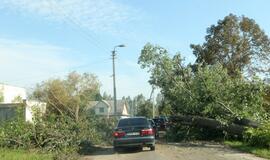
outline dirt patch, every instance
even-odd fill
[[[156,145],[156,151],[151,151],[147,148],[144,148],[143,151],[136,149],[125,149],[118,152],[114,152],[113,148],[111,146],[103,147],[97,147],[95,151],[93,151],[86,156],[82,157],[82,160],[116,160],[114,159],[121,160],[140,160],[145,159],[152,160],[150,159],[159,160],[196,160],[200,159],[207,160],[264,160],[263,158],[259,158],[252,155],[233,150],[223,145],[217,143],[211,142],[199,142],[177,143],[162,143],[158,142]]]

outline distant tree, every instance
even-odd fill
[[[207,34],[205,37],[205,42],[201,45],[197,45],[191,44],[191,48],[193,49],[193,54],[197,57],[196,62],[201,63],[205,65],[211,65],[219,63],[228,70],[228,74],[231,76],[235,76],[240,74],[244,72],[249,75],[254,75],[257,73],[263,74],[267,74],[270,70],[270,41],[268,37],[265,33],[260,27],[254,20],[244,16],[239,17],[235,15],[231,14],[222,19],[218,21],[217,25],[210,26],[207,30]]]
[[[109,94],[108,94],[105,92],[104,91],[102,98],[104,100],[113,100],[113,97]]]
[[[160,92],[157,96],[156,101],[156,107],[157,105],[159,115],[172,115],[172,108],[168,101],[167,101],[161,93]]]
[[[47,103],[47,110],[48,114],[68,115],[73,118],[77,121],[79,120],[79,114],[82,113],[84,107],[88,106],[89,101],[96,100],[98,94],[100,90],[100,83],[95,75],[86,73],[82,74],[75,72],[71,72],[66,79],[51,79],[43,82],[37,85],[32,94],[31,98],[39,100]]]
[[[133,98],[133,112],[132,110],[133,114],[133,115],[137,115],[138,111],[138,106],[146,101],[145,97],[141,94],[138,95]]]
[[[136,110],[136,114],[134,115],[139,116],[143,116],[149,118],[153,117],[152,116],[152,113],[153,103],[148,100],[146,100],[146,98],[142,95],[144,94],[140,94],[136,96],[135,95],[134,99]]]
[[[137,116],[143,116],[148,118],[152,118],[152,113],[153,109],[152,111],[153,107],[153,103],[148,100],[138,105],[138,109]]]

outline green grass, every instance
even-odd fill
[[[52,160],[53,158],[53,156],[49,154],[36,153],[35,151],[29,151],[18,149],[12,149],[0,148],[0,159],[7,160]]]
[[[241,151],[249,153],[251,153],[260,157],[261,157],[265,158],[270,159],[270,150],[266,148],[262,148],[258,147],[250,146],[245,143],[238,141],[225,141],[224,143],[232,148],[234,148]]]

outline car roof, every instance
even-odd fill
[[[131,117],[127,118],[121,118],[120,120],[135,119],[147,119],[144,117]]]

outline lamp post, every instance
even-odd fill
[[[116,93],[116,83],[115,76],[116,78],[115,73],[115,62],[116,52],[116,48],[121,47],[126,47],[124,46],[126,45],[123,44],[115,46],[112,52],[113,67],[113,85],[114,99],[114,114],[116,115],[117,100]]]

